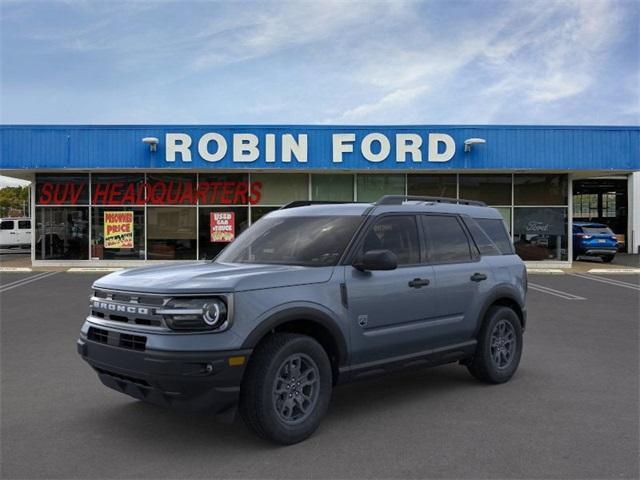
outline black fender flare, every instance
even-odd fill
[[[348,351],[345,336],[335,320],[328,314],[318,309],[312,307],[296,306],[276,312],[261,322],[247,337],[242,345],[241,349],[251,349],[255,348],[262,338],[277,327],[291,321],[300,320],[304,320],[316,323],[328,331],[335,341],[340,359],[340,366],[345,365],[348,361]]]
[[[526,308],[524,302],[519,298],[521,297],[515,286],[509,285],[500,285],[493,289],[488,295],[480,311],[474,336],[477,336],[489,308],[496,302],[505,299],[515,303],[519,308],[521,312],[516,312],[521,320],[523,332],[526,324]]]

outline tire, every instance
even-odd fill
[[[252,356],[242,383],[240,396],[239,411],[244,423],[259,436],[280,444],[288,445],[300,442],[312,435],[319,425],[328,408],[332,390],[332,371],[330,362],[326,352],[320,344],[312,338],[305,335],[289,333],[277,333],[272,335],[258,345]],[[307,377],[308,385],[301,384],[302,377],[295,379],[296,371]],[[292,378],[296,380],[295,385],[287,380]]]
[[[522,352],[523,344],[521,323],[519,317],[511,308],[500,306],[494,306],[489,309],[482,325],[477,339],[478,343],[476,352],[467,368],[472,375],[479,380],[487,383],[496,384],[504,383],[511,379],[518,367]],[[511,344],[504,341],[511,337]],[[492,343],[497,344],[492,351]],[[503,351],[495,351],[501,347]]]
[[[603,262],[606,263],[611,263],[613,260],[615,256],[613,255],[609,255],[601,257]]]

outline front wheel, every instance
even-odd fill
[[[506,382],[513,376],[519,365],[523,347],[522,334],[522,329],[519,317],[510,307],[495,306],[490,308],[486,315],[485,320],[481,328],[477,339],[478,343],[476,352],[468,367],[469,372],[479,380],[489,383],[497,384]]]
[[[246,425],[261,437],[283,444],[293,444],[308,438],[317,428],[328,408],[332,389],[332,373],[330,361],[323,347],[311,337],[290,333],[277,333],[266,339],[258,346],[253,354],[242,384],[239,411]]]
[[[614,255],[608,255],[601,257],[603,262],[606,263],[611,263],[613,261],[614,257]]]

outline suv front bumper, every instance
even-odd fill
[[[102,383],[108,387],[144,401],[160,405],[195,410],[209,410],[215,413],[220,413],[235,405],[239,397],[241,381],[251,350],[199,352],[181,352],[150,350],[138,351],[89,340],[82,334],[77,342],[77,351],[97,373]],[[239,358],[243,358],[241,366]]]

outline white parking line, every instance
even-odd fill
[[[39,274],[33,275],[26,278],[9,283],[0,287],[0,293],[25,285],[56,274],[57,272],[44,272]]]
[[[528,287],[533,290],[551,295],[568,300],[586,300],[586,298],[582,297],[566,292],[550,288],[542,285],[536,284],[529,282]]]
[[[633,290],[640,291],[640,286],[636,284],[636,285],[629,283],[607,278],[597,277],[593,275],[579,274],[570,274],[573,276],[586,279],[619,287],[628,288]]]

